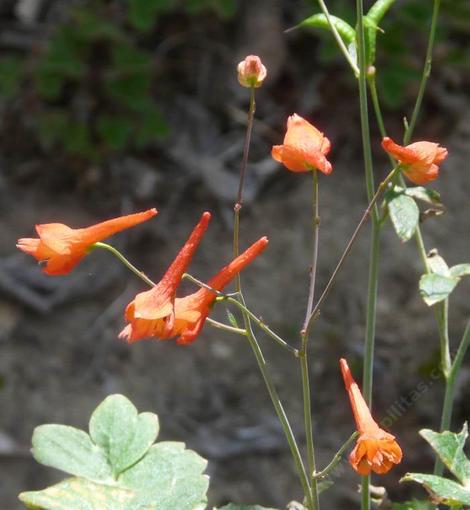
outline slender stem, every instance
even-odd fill
[[[274,407],[284,432],[296,466],[308,506],[308,510],[319,510],[313,499],[308,475],[302,460],[298,446],[287,416],[281,402],[278,394],[270,378],[267,368],[265,360],[258,342],[253,332],[250,321],[246,313],[243,316],[247,333],[247,337],[256,359],[258,366],[263,378]]]
[[[331,17],[324,0],[318,0],[321,9],[327,20],[333,35],[338,45],[340,50],[343,54],[353,71],[356,77],[360,74],[359,68],[353,60],[344,42],[337,30],[331,19]]]
[[[246,332],[245,330],[240,328],[234,327],[228,325],[212,319],[208,317],[205,321],[215,328],[241,335],[246,336]]]
[[[354,243],[357,238],[359,233],[369,216],[373,207],[389,183],[400,170],[400,165],[394,168],[380,184],[376,192],[364,213],[360,221],[352,235],[331,276],[318,300],[315,305],[309,318],[305,332],[308,333],[314,321],[319,315],[320,308],[332,287],[338,273],[350,252]]]
[[[238,307],[243,313],[248,315],[251,320],[261,329],[266,333],[281,346],[292,353],[295,357],[299,357],[299,351],[290,345],[278,335],[267,326],[262,319],[258,318],[251,310],[247,308],[245,304],[236,299],[232,297],[228,297],[224,300]]]
[[[450,430],[455,391],[455,384],[464,358],[467,350],[470,344],[470,321],[468,321],[466,328],[450,370],[449,375],[446,379],[446,385],[444,402],[442,411],[440,429],[441,431]],[[435,463],[434,470],[434,475],[442,476],[444,469],[443,463],[437,458]]]
[[[320,221],[319,212],[318,185],[318,178],[317,169],[312,170],[313,178],[312,203],[312,230],[313,238],[312,261],[310,272],[310,279],[307,308],[305,317],[301,333],[301,348],[299,354],[299,359],[301,371],[305,433],[307,445],[307,463],[310,477],[311,477],[312,496],[316,504],[317,509],[319,506],[319,498],[317,485],[317,481],[313,476],[316,470],[315,456],[313,436],[313,430],[309,373],[308,362],[308,343],[309,337],[306,330],[306,327],[313,308],[318,254],[319,228]]]
[[[343,444],[335,454],[333,458],[327,466],[322,470],[314,474],[314,478],[318,479],[322,479],[329,475],[330,473],[336,466],[340,461],[344,452],[357,437],[359,434],[356,430]]]
[[[124,265],[140,278],[148,285],[151,287],[155,287],[155,283],[151,280],[142,272],[131,263],[122,253],[112,246],[106,243],[96,242],[92,247],[104,249],[108,251],[118,258]]]
[[[318,172],[314,168],[312,172],[313,176],[312,210],[313,247],[312,252],[312,262],[310,270],[310,281],[308,299],[307,308],[302,330],[305,331],[307,324],[313,308],[315,288],[316,274],[318,257],[319,237],[319,230],[320,224],[319,209]]]
[[[424,67],[417,97],[411,119],[407,130],[404,137],[404,144],[407,145],[411,139],[420,111],[428,79],[431,73],[433,53],[437,23],[440,7],[441,0],[434,0],[431,24]]]
[[[363,376],[363,394],[367,403],[371,408],[372,394],[373,359],[375,337],[375,330],[377,295],[379,260],[380,226],[378,209],[376,204],[372,211],[372,222],[371,245],[369,264],[369,275],[366,322],[366,331],[364,348],[365,352]],[[365,32],[363,14],[363,0],[356,0],[357,30],[357,40],[358,60],[360,72],[359,77],[359,91],[362,141],[364,157],[366,185],[368,200],[372,200],[375,187],[373,170],[367,98],[367,70],[365,42]],[[361,504],[362,510],[370,510],[370,495],[369,491],[370,477],[365,475],[362,479]]]

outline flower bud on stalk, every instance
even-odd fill
[[[267,74],[266,68],[259,57],[254,55],[249,55],[237,65],[238,76],[238,80],[241,86],[248,88],[259,88],[262,84]]]

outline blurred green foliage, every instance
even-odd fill
[[[389,108],[393,109],[403,105],[411,88],[415,86],[421,75],[425,52],[425,43],[429,30],[433,4],[432,0],[398,0],[391,8],[380,25],[381,32],[377,35],[377,77],[383,102]],[[436,46],[445,57],[447,64],[463,69],[470,69],[470,53],[468,42],[470,35],[470,2],[466,0],[442,0]],[[353,26],[355,25],[355,4],[344,0],[328,0],[328,7],[331,13],[343,19]],[[330,35],[316,29],[315,34],[323,38],[318,57],[323,63],[330,63],[333,59],[340,58],[336,43]],[[310,0],[313,14],[319,12],[317,1]],[[374,2],[370,2],[366,5],[367,9]]]
[[[57,149],[92,160],[98,160],[114,152],[130,148],[143,149],[157,139],[165,136],[168,128],[155,100],[158,95],[154,58],[151,49],[159,37],[153,37],[161,17],[176,10],[193,16],[209,9],[222,17],[232,16],[236,9],[236,0],[112,0],[90,0],[77,7],[69,7],[65,21],[56,27],[39,50],[33,50],[33,55],[10,56],[0,59],[0,95],[8,101],[22,92],[21,86],[31,89],[33,98],[32,123],[40,143],[46,151]]]

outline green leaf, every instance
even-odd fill
[[[159,110],[151,103],[149,107],[142,111],[140,114],[134,135],[134,141],[138,148],[144,148],[156,140],[164,138],[168,135],[168,126]]]
[[[95,443],[103,448],[112,467],[114,477],[140,460],[147,452],[156,439],[159,431],[158,417],[152,413],[146,413],[138,414],[137,409],[127,398],[121,395],[111,395],[100,404],[92,414],[89,425],[90,436]]]
[[[450,274],[452,277],[456,277],[469,276],[470,274],[470,264],[466,263],[464,264],[459,264],[454,266],[450,268]]]
[[[214,510],[275,510],[277,509],[264,507],[257,505],[236,505],[231,503],[229,504],[219,508],[214,508]]]
[[[151,77],[150,72],[143,71],[133,74],[121,74],[114,76],[106,82],[106,87],[111,95],[118,103],[135,111],[141,111],[147,107],[149,100]]]
[[[458,505],[470,505],[470,489],[467,489],[455,482],[438,476],[418,473],[408,473],[399,481],[403,482],[414,481],[424,486],[429,491],[437,496],[441,502],[449,506]]]
[[[379,25],[383,18],[386,13],[396,0],[377,0],[372,6],[369,10],[366,17],[373,21],[375,25]]]
[[[343,40],[347,45],[355,43],[356,35],[355,29],[344,20],[338,17],[330,15],[331,21]],[[324,14],[315,14],[303,20],[297,27],[315,28],[319,28],[331,31],[331,29],[328,21]]]
[[[413,198],[407,196],[403,193],[398,193],[394,190],[390,190],[385,195],[385,200],[387,204],[392,223],[397,234],[403,242],[408,241],[414,234],[419,223],[419,210]]]
[[[449,431],[438,433],[428,429],[424,429],[420,431],[420,435],[428,442],[443,462],[462,484],[470,489],[470,462],[465,455],[464,450],[465,443],[468,436],[467,422],[465,423],[460,433],[456,434]]]
[[[23,74],[24,61],[22,59],[14,57],[5,57],[0,60],[0,95],[7,99],[12,97],[19,92],[18,90]]]
[[[233,327],[238,328],[239,328],[239,326],[236,318],[232,312],[230,310],[226,309],[227,316],[230,323]]]
[[[68,116],[66,110],[51,108],[39,114],[35,119],[37,127],[39,139],[42,146],[47,150],[51,149],[60,141],[68,123]]]
[[[458,283],[460,279],[445,276],[432,273],[434,274],[426,274],[421,277],[419,284],[420,293],[423,299],[428,306],[431,306],[441,301],[445,300],[454,289]]]
[[[438,191],[420,186],[416,186],[407,188],[402,188],[399,186],[395,186],[393,191],[402,192],[406,194],[406,195],[421,201],[434,205],[438,206],[442,206],[440,194]]]
[[[35,459],[42,464],[58,469],[70,474],[94,480],[112,480],[112,473],[104,452],[92,442],[87,433],[72,427],[63,425],[50,424],[37,427],[34,431],[32,440],[33,448],[32,452]]]
[[[122,395],[112,395],[103,401],[94,412],[90,420],[90,432],[95,442],[83,431],[60,425],[45,425],[36,429],[33,438],[33,453],[38,462],[72,473],[78,477],[69,478],[56,485],[40,491],[21,493],[20,498],[28,507],[38,510],[202,510],[206,508],[207,500],[208,477],[203,474],[207,461],[194,452],[186,449],[183,443],[164,442],[150,446],[158,434],[158,417],[151,413],[138,413],[132,403]]]
[[[126,146],[132,131],[132,127],[127,117],[122,117],[107,115],[99,115],[97,122],[97,129],[102,138],[111,149],[118,150],[122,149]]]
[[[142,460],[121,474],[119,480],[123,485],[133,490],[139,494],[139,503],[145,505],[153,505],[160,510],[189,510],[204,509],[207,502],[206,495],[208,484],[208,477],[202,474],[208,462],[194,452],[185,449],[184,443],[163,442],[152,446]]]
[[[171,4],[171,0],[129,0],[129,11],[128,15],[129,21],[134,28],[143,32],[149,31],[154,25],[156,23],[157,15],[160,10],[167,9]]]
[[[69,478],[57,484],[41,491],[24,492],[19,495],[19,499],[29,507],[27,508],[50,510],[129,510],[131,501],[135,500],[136,495],[132,490],[103,484],[99,484],[82,478]]]

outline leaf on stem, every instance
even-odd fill
[[[400,482],[413,481],[422,485],[431,493],[433,503],[442,503],[446,505],[453,506],[470,505],[470,462],[464,452],[465,442],[468,436],[467,424],[465,423],[460,433],[456,434],[449,431],[439,433],[426,429],[420,431],[421,436],[428,442],[436,453],[452,474],[454,474],[460,483],[438,476],[419,473],[407,473]]]
[[[83,431],[63,425],[44,425],[36,429],[33,436],[33,454],[38,462],[76,475],[41,491],[25,492],[18,497],[27,507],[37,510],[171,510],[202,510],[206,508],[207,500],[208,477],[203,474],[207,461],[192,451],[186,449],[184,443],[164,442],[153,444],[158,434],[158,417],[152,413],[138,413],[132,403],[122,395],[112,395],[105,399],[94,412],[90,420],[90,436]]]
[[[408,196],[402,191],[398,191],[395,189],[386,192],[384,198],[387,205],[390,217],[395,230],[400,239],[404,242],[408,241],[414,234],[419,224],[419,209],[414,199]]]

